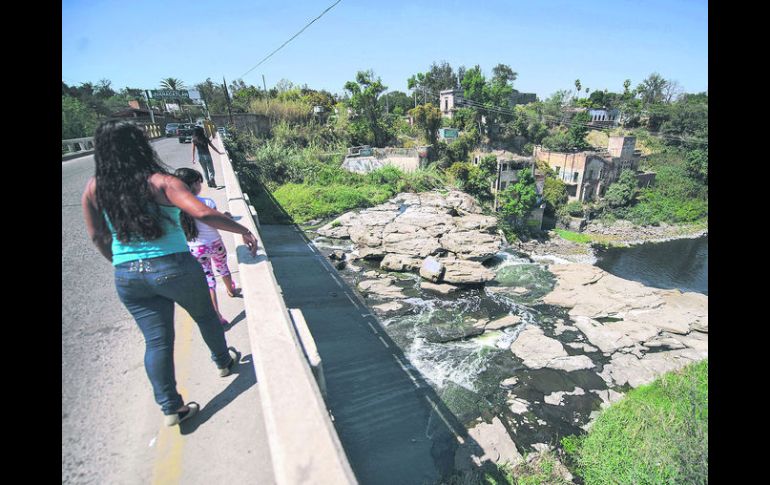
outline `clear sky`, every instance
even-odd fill
[[[583,88],[620,92],[627,77],[634,87],[653,71],[678,82],[686,92],[700,92],[708,89],[708,6],[706,0],[388,0],[343,0],[260,66],[245,73],[337,0],[256,1],[148,0],[121,1],[62,0],[62,80],[70,85],[109,79],[116,90],[126,87],[156,90],[162,78],[180,78],[188,88],[210,77],[214,82],[242,78],[246,83],[261,87],[263,74],[269,89],[282,79],[341,94],[346,81],[353,80],[358,70],[373,69],[389,89],[407,92],[407,77],[428,70],[432,62],[448,61],[454,69],[479,64],[488,77],[496,63],[508,64],[519,76],[513,87],[545,98],[560,89],[574,89],[574,80],[580,78]]]

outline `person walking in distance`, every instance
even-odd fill
[[[213,268],[214,266],[225,284],[226,290],[230,297],[236,296],[240,290],[236,288],[227,264],[227,253],[219,231],[199,220],[194,219],[183,211],[180,215],[181,226],[185,233],[191,254],[196,258],[201,265],[205,273],[213,305],[219,315],[220,321],[223,325],[228,325],[227,320],[223,318],[219,310],[216,292],[216,280],[214,276]],[[175,171],[174,175],[185,183],[199,200],[212,209],[217,209],[216,204],[212,199],[199,196],[203,179],[199,172],[190,168],[180,168]],[[230,216],[228,212],[224,214]]]
[[[211,142],[205,133],[203,127],[195,126],[192,137],[192,163],[195,164],[195,154],[197,148],[198,157],[204,173],[207,183],[209,187],[216,187],[214,167],[212,158],[208,147],[213,148],[218,154],[223,155]]]
[[[185,183],[170,174],[168,167],[162,163],[143,132],[130,122],[110,120],[98,126],[95,133],[95,175],[87,182],[81,201],[87,232],[97,249],[114,267],[115,286],[119,299],[134,318],[146,341],[144,364],[156,401],[165,417],[165,424],[171,427],[195,416],[200,406],[192,401],[185,404],[176,387],[173,351],[174,341],[174,303],[178,303],[194,319],[221,377],[229,376],[241,355],[235,348],[227,346],[224,330],[209,295],[205,276],[200,265],[189,252],[184,232],[179,223],[179,213],[183,212],[215,228],[240,234],[252,255],[256,255],[258,244],[254,235],[245,227],[197,199]]]

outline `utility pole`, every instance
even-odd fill
[[[145,90],[145,95],[147,103],[148,109],[150,111],[151,123],[155,124],[154,114],[149,100],[150,99],[148,90]]]
[[[265,77],[263,73],[262,77],[264,90],[265,92],[265,97],[267,104],[268,109],[269,107],[269,96],[266,87]]]
[[[231,106],[229,94],[228,92],[225,78],[223,77],[223,85],[224,91],[226,98],[228,109],[230,124],[234,125],[233,119],[232,116]]]

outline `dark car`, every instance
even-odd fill
[[[195,125],[191,124],[180,124],[177,129],[177,134],[179,143],[188,143],[192,141],[193,132]]]
[[[176,135],[176,131],[179,126],[179,123],[167,123],[165,127],[165,133],[166,137],[171,137]]]

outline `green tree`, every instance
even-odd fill
[[[92,136],[98,123],[98,118],[96,112],[81,102],[75,97],[67,95],[62,95],[62,139],[78,138]]]
[[[411,109],[409,113],[413,118],[418,127],[422,129],[428,144],[435,145],[437,141],[437,131],[441,125],[441,111],[430,103],[423,105],[419,105],[415,108]]]
[[[686,157],[685,162],[685,170],[689,176],[705,185],[708,185],[708,148],[704,149],[697,149],[689,152]]]
[[[642,102],[645,107],[655,104],[663,103],[665,99],[665,90],[668,84],[668,82],[659,73],[651,73],[637,88],[638,94]]]
[[[629,170],[622,170],[619,179],[608,187],[607,191],[604,198],[607,204],[612,208],[625,207],[632,203],[637,193],[637,180],[633,171]]]
[[[587,111],[582,111],[573,117],[567,134],[569,141],[570,149],[584,150],[588,148],[589,146],[585,139],[589,129],[586,125],[590,122],[590,117]]]
[[[356,81],[348,81],[343,88],[351,94],[349,105],[354,111],[354,115],[351,121],[351,128],[356,135],[354,138],[360,140],[364,139],[375,146],[383,146],[388,139],[388,134],[382,118],[383,111],[378,102],[379,95],[387,89],[382,83],[379,77],[375,79],[373,71],[359,71],[356,76]]]
[[[535,184],[535,180],[530,169],[522,169],[518,174],[518,181],[514,184],[507,187],[503,192],[500,198],[502,203],[500,209],[503,215],[514,218],[518,222],[522,222],[536,205],[538,200],[538,197]]]
[[[557,211],[567,203],[568,195],[566,185],[563,181],[552,176],[546,176],[544,181],[543,192],[543,198],[546,203],[545,212],[549,215],[553,216]]]

